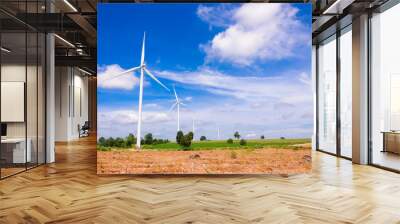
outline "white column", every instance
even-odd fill
[[[46,61],[47,65],[46,70],[46,163],[51,163],[55,161],[55,147],[54,143],[55,129],[55,49],[54,34],[47,34],[46,39]]]
[[[352,30],[352,71],[353,75],[352,84],[352,93],[353,97],[352,102],[352,159],[354,163],[361,164],[368,164],[368,16],[365,14],[353,19]]]
[[[317,88],[316,69],[316,47],[314,44],[312,47],[312,81],[313,85],[312,88],[313,92],[314,112],[314,117],[313,134],[311,138],[312,138],[312,150],[316,150],[316,140],[317,132],[316,134],[317,128],[316,130],[317,124],[316,125],[317,119],[317,104],[318,106],[317,97]]]

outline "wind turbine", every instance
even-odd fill
[[[108,80],[113,79],[119,76],[124,75],[128,73],[136,71],[140,69],[140,73],[141,73],[140,77],[139,94],[138,116],[137,134],[137,138],[136,147],[139,149],[141,146],[141,133],[142,113],[143,89],[143,85],[144,75],[145,73],[160,85],[167,90],[170,91],[166,86],[162,83],[146,68],[145,59],[145,36],[146,34],[144,33],[142,45],[141,57],[141,61],[139,66],[131,68],[108,79]]]
[[[173,88],[173,89],[175,97],[175,103],[171,106],[170,111],[174,109],[176,106],[177,108],[177,131],[180,131],[181,130],[180,125],[180,105],[184,106],[187,104],[184,104],[180,98],[178,96],[175,89],[175,85]]]

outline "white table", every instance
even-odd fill
[[[31,145],[32,143],[30,138],[29,137],[26,141],[28,143],[26,148],[27,150],[25,151],[25,138],[4,138],[6,139],[1,139],[1,144],[4,145],[14,145],[13,150],[13,163],[22,163],[31,162]]]

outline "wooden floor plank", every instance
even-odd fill
[[[244,176],[220,176],[216,177],[198,176],[96,176],[96,161],[95,138],[86,138],[69,144],[58,144],[56,150],[56,163],[40,167],[0,181],[0,223],[400,223],[400,175],[368,166],[355,165],[348,161],[318,152],[313,152],[313,168],[311,173],[286,177],[258,175]]]

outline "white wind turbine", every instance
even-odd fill
[[[178,96],[175,89],[175,85],[173,88],[173,89],[175,97],[175,103],[171,106],[170,111],[174,109],[176,106],[177,108],[177,131],[180,131],[181,130],[180,125],[180,106],[183,105],[181,106],[186,106]]]
[[[136,147],[139,149],[141,146],[141,133],[142,113],[142,104],[143,92],[143,88],[144,72],[160,85],[166,89],[166,90],[171,91],[163,84],[146,68],[145,59],[145,34],[144,32],[142,47],[141,57],[141,61],[140,66],[135,67],[113,76],[109,79],[113,79],[119,76],[124,75],[128,73],[136,71],[140,69],[140,73],[141,73],[140,77],[139,96],[138,120],[137,131],[137,138]]]

